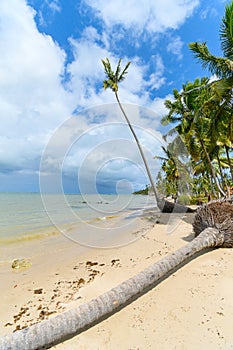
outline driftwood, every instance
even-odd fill
[[[199,208],[194,221],[194,229],[196,237],[189,243],[168,256],[165,257],[151,266],[116,287],[96,298],[71,310],[67,311],[40,323],[33,325],[28,328],[21,330],[0,339],[0,350],[28,350],[39,349],[45,346],[63,341],[109,316],[118,310],[123,307],[159,282],[161,278],[165,277],[182,263],[195,256],[195,254],[208,248],[219,247],[224,246],[229,247],[233,247],[233,213],[232,204],[227,202],[213,202]]]

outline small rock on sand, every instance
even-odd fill
[[[17,258],[12,261],[12,268],[14,269],[29,268],[32,264],[30,260],[29,259],[21,258]]]

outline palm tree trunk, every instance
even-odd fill
[[[207,151],[204,143],[201,137],[200,136],[199,134],[198,136],[199,140],[206,156],[208,163],[209,163],[211,175],[214,180],[215,183],[219,191],[224,197],[226,196],[225,192],[224,192],[219,184],[215,171],[211,162],[210,156],[209,155]]]
[[[230,196],[230,189],[227,182],[226,178],[224,176],[223,171],[221,166],[221,162],[218,154],[217,153],[217,157],[218,165],[219,169],[222,183],[222,187],[225,188],[226,188],[227,192],[228,199]]]
[[[117,92],[115,90],[115,94],[117,101],[122,113],[123,114],[130,129],[130,130],[132,133],[138,147],[139,151],[144,163],[151,185],[154,195],[156,199],[157,203],[161,200],[160,199],[157,192],[152,175],[151,174],[147,161],[145,157],[141,146],[137,136],[129,120],[119,99]]]
[[[224,188],[226,186],[227,189],[227,184],[224,177],[222,168],[221,163],[218,152],[216,157],[217,157],[218,166],[220,174],[222,184],[222,188]]]
[[[224,242],[224,235],[214,228],[207,228],[200,233],[194,240],[170,255],[162,259],[153,265],[100,296],[92,300],[73,309],[67,311],[40,323],[33,325],[28,328],[21,330],[0,339],[0,349],[3,350],[9,349],[14,350],[31,350],[36,349],[65,340],[79,332],[80,333],[84,328],[89,327],[95,323],[99,322],[105,317],[110,315],[129,303],[144,291],[151,287],[169,272],[176,268],[182,263],[204,249],[212,247],[221,246]]]
[[[229,152],[229,147],[227,146],[225,146],[226,153],[227,157],[230,170],[232,180],[233,182],[233,168],[230,157]]]
[[[213,178],[209,172],[207,172],[207,174],[209,185],[211,189],[212,193],[212,198],[215,198],[216,200],[217,196],[214,186],[213,179]]]
[[[115,90],[115,93],[116,99],[123,115],[124,115],[126,121],[132,133],[138,147],[139,151],[144,163],[151,185],[157,204],[158,208],[163,212],[169,213],[176,212],[194,212],[195,210],[185,206],[172,203],[167,201],[162,198],[160,198],[157,192],[155,184],[148,165],[147,161],[145,157],[141,146],[137,136],[129,120],[121,103],[118,96],[117,92]]]

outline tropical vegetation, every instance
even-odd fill
[[[144,163],[150,182],[150,187],[159,203],[161,194],[165,196],[172,196],[175,200],[188,202],[187,198],[192,198],[201,201],[230,196],[233,188],[233,163],[232,159],[233,145],[233,127],[232,104],[233,98],[232,94],[233,82],[233,0],[225,9],[225,13],[220,28],[220,41],[223,57],[217,57],[210,52],[206,43],[194,42],[189,44],[190,49],[193,53],[195,58],[202,64],[203,68],[208,69],[212,77],[197,78],[192,82],[187,82],[183,84],[181,91],[173,89],[173,98],[164,102],[168,112],[161,120],[162,124],[172,126],[163,138],[167,141],[167,146],[162,148],[164,156],[154,155],[161,163],[161,169],[157,176],[156,186],[138,138],[127,116],[118,96],[118,84],[125,79],[130,62],[121,70],[121,60],[118,61],[117,68],[113,72],[109,59],[102,60],[107,79],[102,83],[105,89],[109,88],[114,92],[116,99],[136,142]],[[147,189],[142,193],[148,193]]]
[[[210,52],[206,43],[193,42],[189,45],[190,49],[194,54],[195,58],[200,61],[203,67],[208,69],[212,76],[211,78],[204,77],[195,79],[195,81],[183,84],[181,91],[173,89],[173,98],[164,102],[168,112],[162,119],[162,125],[172,124],[174,125],[165,136],[165,140],[170,138],[170,147],[176,140],[176,134],[180,137],[189,154],[189,165],[191,168],[189,183],[191,180],[192,186],[192,195],[197,198],[208,199],[224,197],[231,195],[233,186],[233,163],[232,159],[233,143],[232,89],[233,87],[233,1],[228,5],[226,5],[225,13],[220,28],[220,41],[223,57],[216,57]],[[163,182],[167,194],[171,193],[171,186],[168,180],[171,173],[171,163],[175,167],[174,156],[170,155],[167,159],[163,158],[162,170],[165,175]],[[173,173],[173,181],[176,182],[180,175]],[[173,190],[173,194],[177,197],[177,185]],[[161,187],[161,172],[159,175],[158,182]],[[168,156],[166,150],[164,155]]]
[[[173,90],[173,100],[166,100],[166,106],[169,113],[161,120],[165,124],[174,124],[173,128],[165,135],[165,139],[170,141],[167,146],[163,148],[164,157],[154,156],[162,161],[162,167],[165,177],[160,173],[158,177],[159,186],[164,186],[164,190],[179,196],[181,192],[191,190],[198,195],[204,194],[214,197],[227,195],[233,183],[233,165],[231,157],[233,140],[232,135],[232,111],[233,45],[233,1],[227,6],[220,30],[220,36],[224,57],[220,58],[216,57],[210,53],[205,43],[192,43],[190,47],[195,55],[210,72],[216,74],[217,79],[213,82],[208,78],[197,79],[193,82],[185,83],[181,92]],[[172,273],[182,264],[200,252],[207,251],[207,248],[224,247],[233,247],[233,207],[231,201],[213,201],[199,208],[194,219],[193,226],[196,238],[176,251],[150,266],[141,272],[120,284],[104,294],[48,320],[33,325],[27,329],[20,330],[10,335],[0,338],[0,349],[36,349],[56,344],[93,325],[120,310],[129,303]],[[124,79],[129,63],[121,73],[119,60],[116,72],[112,71],[110,63],[107,59],[103,62],[107,78],[104,83],[105,88],[110,88],[114,91],[119,105],[135,138],[141,154],[144,157],[139,141],[127,117],[118,97],[118,83]]]
[[[150,183],[151,189],[154,194],[156,201],[157,205],[161,211],[166,212],[172,212],[174,209],[174,205],[160,197],[157,191],[152,174],[151,172],[145,156],[143,150],[136,133],[127,115],[123,106],[120,101],[118,94],[118,84],[125,79],[125,75],[127,74],[127,70],[130,64],[130,62],[127,63],[123,70],[121,68],[121,58],[118,62],[115,72],[112,69],[111,64],[108,58],[102,60],[102,62],[104,67],[105,73],[107,79],[103,81],[103,87],[106,89],[110,88],[114,92],[117,102],[124,117],[128,125],[136,143],[141,156],[144,163],[145,167]],[[182,206],[177,206],[176,210],[184,212],[187,209]]]

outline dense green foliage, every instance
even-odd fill
[[[190,50],[194,53],[194,57],[214,76],[198,78],[194,81],[183,84],[181,91],[173,89],[173,98],[164,102],[168,112],[161,120],[163,125],[174,125],[164,137],[167,142],[167,146],[162,148],[164,156],[155,155],[155,158],[161,161],[161,169],[157,176],[156,188],[137,136],[120,102],[118,95],[118,83],[125,79],[130,62],[129,61],[122,71],[120,59],[114,73],[108,58],[102,61],[107,79],[102,83],[105,89],[110,88],[114,93],[120,108],[128,124],[137,144],[146,168],[152,189],[158,202],[159,194],[165,196],[171,196],[180,203],[184,204],[193,203],[195,199],[201,202],[212,199],[232,195],[233,183],[233,163],[232,159],[233,145],[233,117],[232,113],[233,89],[233,1],[228,5],[226,5],[225,12],[220,28],[220,43],[224,57],[217,57],[210,52],[206,43],[193,42],[189,44]],[[148,194],[148,186],[145,190],[135,192],[135,194]]]
[[[172,139],[168,147],[173,148],[176,141],[176,136],[178,134],[189,154],[189,159],[186,164],[190,169],[188,182],[190,191],[185,192],[197,198],[207,199],[230,195],[233,182],[233,164],[232,160],[233,140],[232,93],[233,83],[233,1],[226,7],[220,30],[220,42],[223,53],[223,57],[217,57],[210,53],[206,43],[200,43],[196,42],[189,45],[194,54],[195,58],[199,60],[204,68],[207,68],[211,74],[215,74],[215,80],[204,77],[193,82],[184,83],[181,91],[173,90],[173,99],[164,102],[169,112],[162,119],[162,125],[173,124],[175,125],[164,137]],[[164,149],[166,157],[163,161],[162,167],[163,173],[160,173],[157,182],[160,187],[163,186],[166,195],[183,196],[183,194],[175,183],[180,181],[181,176],[177,168],[180,155],[174,152],[170,154]],[[172,190],[170,181],[174,182]],[[171,170],[171,166],[173,166],[173,177]]]
[[[138,191],[133,192],[133,194],[138,195],[148,195],[149,190],[149,186],[146,186],[146,188]]]

